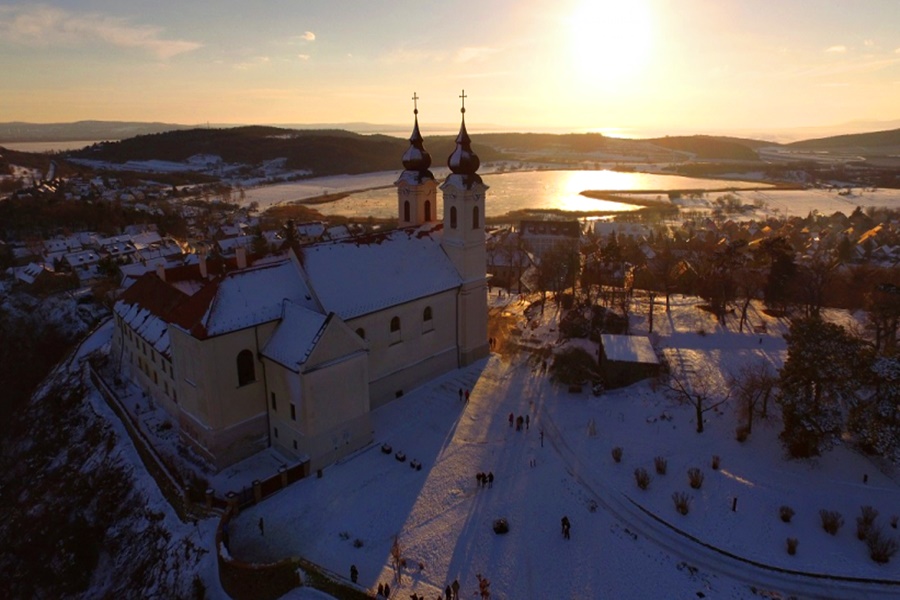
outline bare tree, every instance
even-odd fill
[[[704,364],[699,370],[690,373],[684,369],[672,369],[667,383],[664,384],[672,397],[681,403],[691,405],[695,411],[697,433],[703,433],[704,429],[703,420],[703,415],[707,412],[727,403],[732,393],[730,389],[722,397],[718,378],[709,366]]]
[[[762,418],[766,417],[769,400],[778,380],[777,374],[770,364],[762,360],[743,364],[737,372],[728,375],[728,385],[738,402],[742,416],[746,419],[747,433],[752,433],[753,420],[757,414]]]

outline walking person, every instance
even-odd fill
[[[492,488],[493,480],[494,480],[494,476],[492,472],[488,472],[487,476],[488,488]]]
[[[446,600],[452,600],[452,592],[451,587],[448,583],[445,590]]]
[[[466,389],[464,394],[465,398],[465,403],[467,404],[469,400],[470,392],[468,389]]]
[[[526,430],[528,430],[530,425],[530,415],[526,414],[525,416],[525,420]]]
[[[389,583],[385,583],[384,586],[384,596],[385,598],[389,598],[391,589],[390,588]]]
[[[358,577],[358,570],[355,564],[352,564],[350,568],[350,577],[353,584],[357,583]]]
[[[570,522],[567,516],[563,516],[561,520],[562,532],[564,539],[570,539]]]
[[[459,600],[459,591],[460,585],[457,579],[454,579],[453,583],[451,585],[454,600]]]
[[[540,442],[542,449],[544,445],[544,433],[542,429],[540,431]]]
[[[461,388],[460,387],[458,392],[459,396],[459,401],[462,402],[463,400],[463,389]]]
[[[376,597],[379,598],[383,598],[384,596],[384,586],[383,584],[379,582],[377,590],[377,594]]]
[[[261,536],[264,536],[264,521],[263,517],[260,517],[258,523],[258,527],[260,531]]]
[[[512,412],[511,412],[508,417],[509,425],[511,427],[513,426],[514,416]]]

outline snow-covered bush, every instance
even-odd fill
[[[835,536],[844,522],[842,515],[839,512],[822,509],[819,512],[823,529],[828,533]]]
[[[789,523],[796,512],[791,507],[786,505],[782,505],[779,509],[779,514],[782,521],[786,523]]]
[[[672,498],[677,512],[683,515],[687,515],[689,511],[691,500],[691,496],[684,492],[674,492]]]
[[[691,488],[696,489],[700,489],[704,480],[704,475],[700,469],[695,467],[688,470],[688,475],[689,481]]]
[[[651,479],[650,474],[643,467],[635,469],[634,474],[637,486],[642,490],[646,490],[649,486]]]
[[[887,563],[890,559],[898,550],[898,544],[895,539],[884,534],[880,528],[873,528],[868,534],[866,538],[866,543],[869,550],[870,556],[875,562],[883,564]]]
[[[555,381],[567,385],[581,385],[588,381],[596,381],[601,378],[597,366],[596,358],[582,348],[576,347],[568,347],[556,354],[550,368],[551,378]]]
[[[711,463],[711,466],[713,470],[718,470],[720,465],[721,460],[719,455],[713,455]]]
[[[622,457],[623,453],[623,449],[620,447],[614,447],[611,452],[613,460],[617,463],[621,462]]]
[[[665,475],[667,470],[667,461],[663,456],[658,456],[654,458],[654,462],[656,473],[661,475]]]
[[[789,537],[786,541],[787,551],[789,555],[795,555],[798,544],[798,539]]]
[[[860,540],[865,540],[872,528],[874,521],[878,514],[877,510],[871,506],[863,506],[861,509],[861,515],[856,518],[857,528],[857,538]]]

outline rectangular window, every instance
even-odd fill
[[[155,365],[156,361],[155,359],[156,357],[156,353],[151,348],[151,360]]]
[[[276,394],[273,392],[271,392],[271,408],[273,411],[277,411],[277,407]]]
[[[298,449],[298,445],[297,440],[293,440],[293,449],[296,450]]]
[[[277,438],[279,437],[279,432],[277,427],[274,427],[274,437]]]
[[[296,407],[294,403],[291,403],[290,408],[291,419],[295,421],[296,421]]]

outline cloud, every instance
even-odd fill
[[[869,39],[865,39],[863,43],[865,47],[874,47],[875,43],[874,40]]]
[[[162,29],[155,27],[131,24],[128,20],[96,14],[76,15],[65,10],[42,6],[25,7],[0,7],[0,39],[19,45],[38,46],[64,45],[71,46],[100,42],[122,48],[136,48],[149,52],[158,58],[165,59],[200,48],[202,44],[183,40],[168,40],[161,37]]]
[[[306,54],[298,54],[297,56],[300,60],[307,61],[311,58],[310,55]]]
[[[843,45],[835,45],[825,49],[825,53],[847,53],[847,47]]]
[[[307,31],[301,36],[300,36],[303,40],[308,41],[313,41],[316,39],[316,35],[312,32],[311,31]]]

